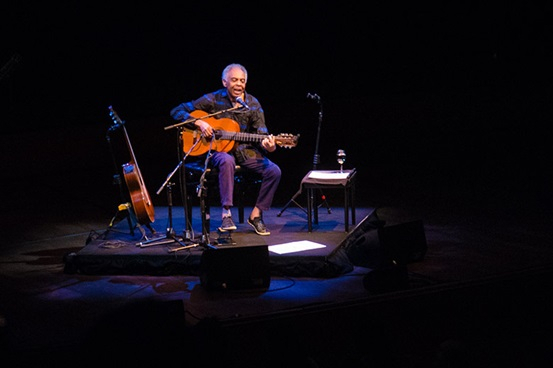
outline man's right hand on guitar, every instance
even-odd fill
[[[209,139],[211,138],[213,134],[213,130],[212,126],[208,123],[202,120],[197,120],[196,119],[195,124],[199,129],[204,137],[208,138]]]

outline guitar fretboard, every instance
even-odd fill
[[[238,141],[245,142],[261,142],[267,135],[251,133],[224,131],[216,130],[214,134],[217,139],[228,140]]]

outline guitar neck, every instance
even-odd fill
[[[207,118],[207,122],[214,128],[213,139],[206,139],[203,135],[199,135],[197,129],[189,129],[184,127],[182,135],[183,150],[193,156],[201,155],[211,150],[219,152],[230,152],[235,146],[235,141],[246,142],[255,142],[260,143],[269,136],[265,134],[258,134],[241,132],[239,124],[233,120],[228,118],[223,118],[217,119],[211,118]],[[290,134],[280,134],[274,137],[276,144],[280,147],[288,148],[295,147],[299,136],[294,136]],[[197,110],[190,114],[195,117],[204,117],[207,113]]]
[[[119,126],[122,127],[123,132],[125,140],[130,156],[130,160],[139,172],[137,162],[135,156],[131,143],[128,133],[126,129],[125,124],[119,117],[117,113],[115,112],[111,106],[109,108],[110,112],[110,116],[111,116],[115,124],[115,126]]]
[[[131,144],[129,136],[125,127],[126,126],[123,126],[123,130],[127,147],[129,152],[130,158],[130,162],[132,162],[138,172],[139,172],[138,164],[137,163],[133,149],[132,145]]]
[[[214,132],[217,139],[237,141],[244,142],[260,142],[268,136],[263,134],[247,133],[243,132],[223,131],[219,130]]]

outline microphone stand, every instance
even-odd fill
[[[207,189],[205,185],[206,180],[205,176],[206,174],[206,170],[209,164],[210,159],[212,155],[212,144],[214,139],[214,135],[211,141],[210,148],[207,154],[204,165],[204,170],[200,178],[199,183],[197,187],[197,194],[200,199],[201,220],[202,226],[202,234],[200,243],[205,247],[208,248],[216,249],[215,244],[211,244],[210,239],[210,229],[209,229],[205,202],[207,197]]]
[[[200,242],[192,245],[175,248],[169,251],[174,252],[186,249],[200,245],[206,248],[217,249],[215,245],[210,243],[209,233],[205,201],[207,196],[204,192],[208,189],[205,186],[205,180],[206,170],[208,166],[210,158],[211,158],[212,144],[215,137],[213,136],[210,142],[210,148],[207,154],[204,165],[204,170],[199,181],[199,183],[196,190],[197,194],[200,199],[200,203],[202,228],[202,234]],[[191,146],[191,151],[193,148]]]
[[[318,125],[316,141],[314,157],[313,158],[313,170],[316,170],[318,165],[320,161],[319,148],[320,135],[323,116],[323,109],[321,99],[317,94],[308,93],[307,96],[308,98],[313,99],[319,104]],[[279,218],[285,210],[293,203],[297,206],[307,214],[307,210],[297,203],[296,199],[302,192],[302,184],[300,184],[300,188],[288,202],[281,210],[277,215]],[[324,203],[326,205],[328,213],[330,214],[331,210],[326,200],[326,196],[324,194],[322,195],[323,201],[320,206]]]
[[[183,165],[190,153],[201,140],[200,138],[191,147],[189,151],[187,152],[174,169],[167,177],[165,181],[155,194],[160,194],[163,188],[167,187],[168,201],[168,217],[169,225],[166,230],[166,235],[160,238],[152,239],[136,244],[142,248],[154,245],[164,244],[176,242],[182,246],[176,249],[179,250],[186,249],[198,246],[198,244],[186,244],[183,239],[179,239],[175,234],[173,227],[172,214],[172,187],[174,183],[169,182],[173,176]],[[188,208],[184,208],[185,216]],[[185,203],[187,203],[187,199],[185,197]],[[176,251],[174,249],[169,251]]]

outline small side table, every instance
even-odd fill
[[[315,205],[314,194],[316,189],[344,189],[344,213],[345,231],[349,232],[349,212],[351,209],[351,215],[352,225],[356,224],[354,194],[355,196],[355,186],[356,168],[349,170],[343,170],[342,172],[334,170],[313,170],[307,173],[302,180],[302,185],[307,191],[307,205],[308,231],[312,233],[312,227],[313,223],[318,224],[318,206]]]

